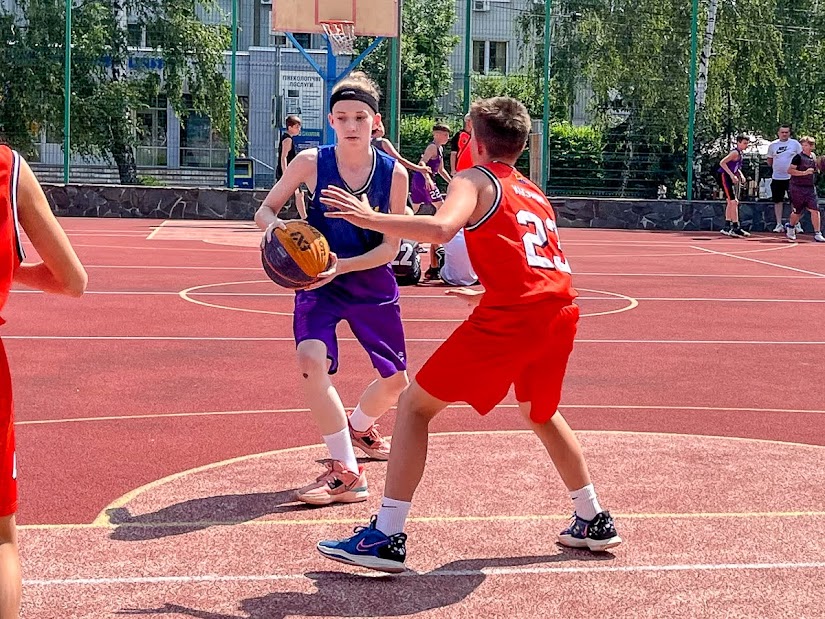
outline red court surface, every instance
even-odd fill
[[[625,544],[601,556],[562,549],[553,542],[572,511],[568,496],[536,438],[524,431],[512,394],[486,419],[458,404],[434,422],[428,469],[414,505],[408,529],[408,574],[378,578],[321,558],[313,547],[320,538],[344,536],[378,509],[386,464],[366,461],[372,495],[366,504],[313,509],[293,502],[293,490],[313,479],[325,454],[301,397],[291,331],[291,294],[265,279],[256,247],[261,234],[247,222],[63,219],[63,224],[90,274],[88,294],[78,301],[16,289],[4,311],[3,335],[16,384],[21,540],[24,569],[24,617],[35,619],[130,616],[220,619],[308,617],[724,618],[821,618],[825,587],[825,494],[825,417],[821,370],[825,348],[825,249],[803,234],[797,244],[767,233],[739,241],[713,233],[662,233],[569,229],[560,231],[584,312],[560,408],[581,437],[601,499],[615,516]],[[412,373],[468,313],[465,306],[434,285],[401,290]],[[365,354],[342,325],[340,373],[334,379],[345,405],[352,408],[374,373]],[[381,421],[384,432],[392,433],[393,410]]]

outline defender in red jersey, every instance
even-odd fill
[[[19,154],[6,146],[0,145],[0,311],[6,303],[13,282],[44,291],[80,296],[85,288],[86,275],[66,237],[53,215],[40,186],[29,167]],[[21,582],[15,518],[17,507],[17,462],[15,446],[11,375],[2,341],[0,339],[0,618],[16,618],[19,614]],[[20,233],[20,223],[43,261],[31,264],[21,264],[25,256]],[[0,326],[5,322],[0,316]]]
[[[568,359],[572,350],[579,314],[570,268],[560,246],[554,212],[543,192],[513,168],[529,137],[530,118],[521,102],[500,97],[476,102],[470,110],[473,130],[470,146],[476,166],[458,174],[452,181],[444,206],[432,218],[376,214],[369,204],[333,187],[323,191],[321,201],[330,209],[325,216],[344,218],[360,227],[406,238],[443,244],[464,226],[469,256],[485,292],[465,291],[459,292],[477,309],[430,358],[400,398],[382,506],[378,516],[349,539],[319,542],[318,551],[334,560],[388,572],[403,572],[406,554],[404,524],[425,466],[429,422],[451,402],[466,401],[484,415],[495,407],[514,384],[519,407],[548,451],[573,500],[575,512],[572,522],[557,538],[564,545],[601,551],[621,544],[610,514],[600,508],[578,440],[557,409]]]

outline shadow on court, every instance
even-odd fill
[[[457,604],[473,593],[488,578],[483,569],[525,567],[540,564],[554,564],[570,561],[586,561],[601,562],[613,560],[615,556],[607,552],[600,555],[566,549],[560,553],[552,555],[459,560],[444,565],[430,572],[381,577],[356,575],[329,571],[306,573],[317,591],[311,593],[291,592],[277,592],[240,601],[240,611],[246,614],[244,619],[283,619],[290,616],[307,617],[393,617],[410,615]],[[240,619],[237,615],[215,613],[166,602],[161,608],[123,609],[117,613],[123,615],[153,615],[176,614],[199,619]]]

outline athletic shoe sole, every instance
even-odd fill
[[[320,543],[315,546],[321,554],[327,558],[342,563],[382,572],[395,574],[407,571],[405,565],[394,561],[371,556],[359,555],[354,556],[342,550],[323,547]]]
[[[317,496],[298,495],[296,500],[312,505],[329,505],[333,503],[353,503],[365,501],[369,496],[369,490],[365,487],[335,495]]]
[[[558,538],[559,543],[570,548],[584,549],[588,549],[593,552],[601,552],[618,546],[622,543],[622,539],[618,535],[605,540],[594,540],[589,538],[583,539],[560,535]]]
[[[386,461],[389,459],[389,455],[387,452],[386,454],[370,448],[353,437],[352,438],[353,447],[357,448],[364,453],[367,457],[375,460]]]

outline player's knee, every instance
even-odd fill
[[[326,347],[323,343],[306,341],[300,343],[297,350],[298,364],[301,375],[306,379],[320,376],[327,374],[328,361]]]
[[[390,377],[381,379],[381,383],[384,389],[389,393],[393,395],[396,399],[400,397],[401,393],[406,389],[409,384],[409,379],[406,371],[400,371],[402,372],[397,372]]]
[[[0,544],[17,544],[17,536],[15,520],[15,515],[13,514],[8,516],[0,517]]]

